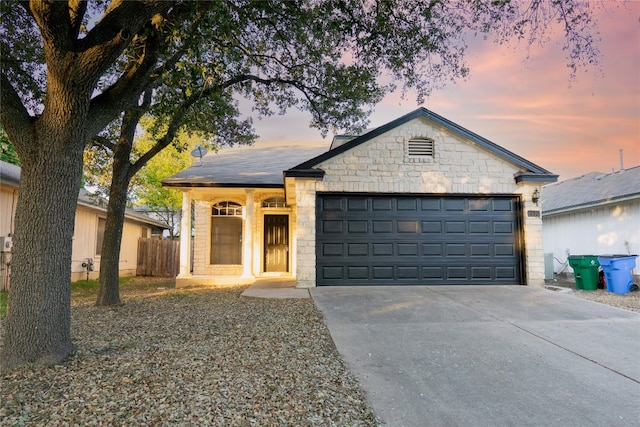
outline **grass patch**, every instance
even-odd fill
[[[2,317],[6,316],[7,305],[8,297],[8,292],[0,292],[0,317]]]
[[[71,283],[71,291],[72,297],[75,295],[89,295],[93,294],[97,291],[99,284],[97,279],[95,280],[82,280]],[[5,317],[7,312],[8,296],[10,292],[0,292],[0,317]],[[119,280],[119,285],[122,286],[128,284],[135,284],[136,280],[136,277],[121,277]],[[144,285],[145,288],[150,288],[150,285]]]

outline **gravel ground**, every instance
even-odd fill
[[[78,350],[67,363],[53,367],[27,366],[3,375],[0,392],[0,424],[8,426],[111,426],[115,425],[156,426],[377,426],[378,422],[354,376],[349,372],[336,349],[319,313],[311,299],[292,300],[256,299],[239,297],[246,286],[213,288],[171,289],[172,285],[152,280],[138,281],[122,286],[123,306],[112,308],[94,308],[95,290],[73,292],[72,333]],[[576,296],[640,313],[640,292],[623,295],[573,289]],[[574,284],[565,282],[553,285],[571,288]]]
[[[576,290],[574,282],[565,280],[549,283],[549,285],[571,289],[574,295],[578,297],[628,310],[638,312],[640,312],[640,292],[633,292],[623,295],[610,293],[605,290],[601,289],[590,291],[580,290]]]
[[[246,287],[171,289],[150,285],[139,287],[124,285],[122,295],[125,305],[115,308],[98,308],[93,306],[96,292],[73,297],[72,334],[79,351],[65,364],[49,368],[26,366],[3,376],[0,397],[0,423],[4,426],[111,426],[115,425],[272,426],[374,426],[378,423],[355,377],[349,372],[336,349],[320,314],[311,300],[276,300],[243,298],[239,296]]]

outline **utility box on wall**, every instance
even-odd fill
[[[12,237],[6,236],[0,236],[0,252],[11,252],[13,244],[12,243]]]

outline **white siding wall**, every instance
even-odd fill
[[[106,213],[79,205],[76,212],[71,269],[71,281],[86,280],[86,271],[81,264],[88,258],[92,258],[94,263],[94,271],[88,276],[92,279],[97,279],[99,274],[100,258],[96,253],[98,218],[106,218]],[[140,223],[125,219],[120,254],[119,271],[120,277],[135,276],[136,272],[138,239],[143,236],[143,228],[149,228]],[[150,237],[150,231],[146,234]]]
[[[15,188],[4,185],[0,186],[0,236],[7,236],[13,232],[12,226],[13,220],[13,215],[15,211],[15,205],[17,202],[17,197],[18,193]]]
[[[567,249],[571,255],[640,254],[640,199],[632,201],[554,215],[548,215],[543,218],[544,253],[554,253],[554,269],[556,273],[573,271],[570,267],[563,269],[567,256]],[[634,274],[638,273],[637,267]]]
[[[98,278],[100,257],[96,255],[96,246],[98,219],[100,217],[105,218],[106,213],[82,205],[78,205],[76,212],[74,233],[72,247],[71,276],[72,281],[82,280],[86,279],[86,271],[81,264],[88,258],[92,258],[94,262],[94,271],[90,273],[90,279]],[[149,227],[140,223],[125,219],[120,257],[120,276],[134,276],[136,273],[138,237],[142,237],[143,229]],[[0,236],[6,236],[12,231],[11,226],[18,194],[11,186],[1,186],[0,191]],[[150,238],[150,229],[147,234]]]

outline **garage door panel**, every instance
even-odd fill
[[[372,266],[372,276],[374,280],[394,280],[394,266]]]
[[[340,257],[344,256],[343,245],[342,243],[323,243],[321,252],[323,256],[328,257]]]
[[[336,211],[344,211],[343,204],[345,200],[341,197],[325,197],[322,201],[322,207],[323,211],[327,212]]]
[[[363,211],[367,211],[369,210],[368,205],[368,199],[356,199],[352,198],[347,200],[347,210],[350,211],[357,211],[355,212]]]
[[[352,234],[357,233],[368,233],[369,228],[368,225],[368,221],[364,220],[348,220],[347,222],[347,226],[346,228],[348,233]]]
[[[343,231],[343,221],[339,220],[323,220],[322,222],[321,220],[322,228],[322,233],[326,234],[329,233],[340,233],[340,235]]]
[[[393,221],[389,220],[372,220],[371,222],[372,226],[371,227],[372,233],[377,234],[385,233],[384,234],[392,233],[393,229]]]
[[[377,257],[388,256],[393,256],[393,246],[395,246],[391,243],[373,243],[372,246],[372,255]]]
[[[441,204],[442,200],[438,198],[429,198],[431,199],[422,198],[421,201],[421,207],[422,211],[431,211],[438,212],[442,211],[442,207]]]
[[[398,244],[397,245],[397,252],[398,256],[418,256],[418,244],[416,243],[400,243]]]
[[[500,267],[496,267],[496,271],[495,278],[498,279],[507,279],[516,280],[518,276],[516,268],[513,266],[504,266]]]
[[[355,257],[362,256],[367,257],[370,255],[369,250],[369,245],[366,243],[348,243],[347,246],[347,255],[351,257]]]
[[[449,234],[454,233],[462,233],[462,234],[466,233],[466,226],[465,222],[461,221],[446,221],[445,224],[445,232]]]
[[[497,234],[513,234],[514,232],[514,226],[513,222],[501,221],[496,221],[493,223],[494,233]]]
[[[396,224],[397,226],[397,232],[400,233],[418,233],[418,221],[416,220],[397,220]]]
[[[413,211],[413,212],[417,211],[417,204],[418,200],[417,199],[409,198],[403,198],[399,199],[396,199],[397,206],[397,210],[400,211]]]
[[[443,249],[443,245],[439,243],[423,243],[422,246],[422,252],[423,256],[428,257],[442,257],[444,252]]]
[[[317,285],[382,284],[463,284],[478,283],[520,284],[520,256],[517,199],[513,197],[433,196],[384,196],[351,194],[347,195],[319,195],[317,206]]]
[[[431,233],[438,234],[442,233],[442,222],[440,221],[421,221],[421,232],[424,233]]]
[[[392,211],[393,203],[393,198],[379,197],[377,198],[372,199],[372,209],[374,212],[377,211]]]
[[[492,279],[492,272],[490,267],[471,267],[471,279]]]
[[[418,272],[419,270],[418,266],[399,266],[398,269],[398,279],[402,280],[405,279],[412,279],[416,280],[420,279]]]

